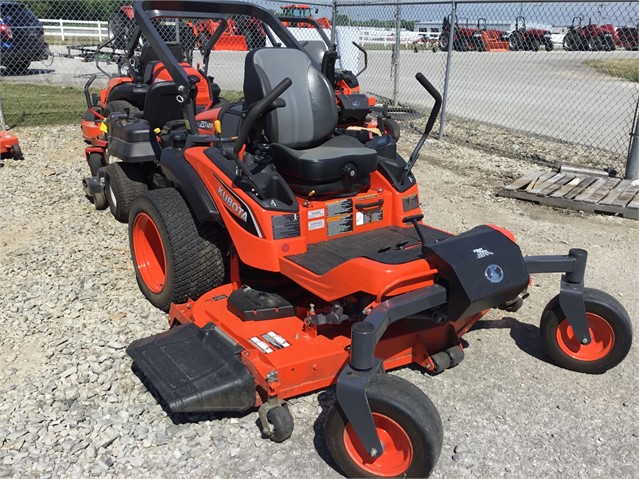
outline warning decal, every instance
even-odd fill
[[[327,236],[334,236],[348,233],[353,231],[354,218],[353,217],[353,203],[351,199],[346,199],[327,203]]]

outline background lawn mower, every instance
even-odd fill
[[[20,147],[18,138],[13,134],[8,132],[7,126],[5,122],[1,98],[0,101],[0,160],[2,159],[11,158],[15,160],[23,160],[24,158]]]
[[[293,21],[299,26],[305,25],[309,28],[314,28],[320,37],[321,41],[303,41],[302,45],[311,58],[320,66],[323,73],[334,87],[338,110],[338,129],[351,131],[365,142],[373,138],[374,134],[391,136],[398,142],[402,133],[399,125],[390,115],[386,104],[377,104],[376,98],[362,93],[358,77],[368,68],[368,52],[356,42],[351,42],[364,56],[364,67],[357,73],[340,68],[336,68],[336,63],[339,58],[336,45],[331,42],[320,23],[316,20],[309,18],[288,17],[280,16],[280,20],[285,25]],[[362,131],[359,135],[354,131]]]
[[[438,115],[442,97],[421,73],[416,78],[436,101],[423,133],[409,160],[386,158],[351,137],[333,135],[338,117],[333,87],[304,52],[294,48],[263,48],[246,55],[244,92],[249,109],[236,138],[201,134],[195,119],[195,85],[154,29],[152,16],[174,15],[178,4],[185,15],[204,17],[221,4],[192,1],[169,2],[142,0],[135,4],[136,20],[170,74],[175,88],[184,93],[182,134],[161,152],[161,162],[187,164],[194,175],[185,183],[144,193],[134,200],[129,217],[130,246],[138,285],[152,304],[169,312],[169,331],[133,342],[127,349],[137,371],[173,413],[247,411],[257,406],[264,435],[279,443],[292,435],[294,421],[285,399],[336,385],[336,401],[328,413],[324,434],[330,456],[348,477],[427,477],[435,466],[442,448],[443,426],[436,407],[419,388],[384,371],[412,364],[434,374],[458,364],[464,357],[462,336],[492,307],[516,312],[526,296],[531,274],[561,272],[560,292],[544,310],[540,326],[542,341],[551,358],[562,367],[588,373],[603,373],[623,360],[631,346],[631,323],[622,305],[606,293],[583,287],[587,252],[572,248],[566,256],[523,256],[511,233],[494,225],[480,226],[456,236],[422,224],[418,188],[411,171]],[[211,207],[208,219],[196,214],[202,203]],[[199,204],[182,192],[197,190]]]
[[[122,74],[110,76],[107,87],[97,95],[90,95],[90,87],[97,76],[92,76],[85,86],[87,109],[82,121],[82,132],[87,145],[85,152],[91,175],[83,180],[83,190],[99,210],[108,206],[115,218],[122,222],[127,222],[132,199],[149,189],[170,185],[174,177],[173,167],[160,164],[160,153],[164,145],[171,144],[173,129],[183,118],[180,105],[174,100],[178,95],[173,86],[163,85],[170,77],[164,64],[160,61],[143,34],[138,28],[129,37],[129,46],[125,57],[129,67]],[[395,156],[395,143],[400,135],[400,126],[389,117],[386,106],[376,106],[376,100],[361,93],[356,76],[350,72],[335,69],[337,51],[317,22],[311,19],[295,19],[309,24],[319,32],[323,41],[309,42],[303,47],[272,13],[260,9],[256,15],[254,8],[234,8],[234,14],[227,14],[221,6],[213,18],[156,20],[156,29],[171,22],[175,24],[217,25],[203,47],[203,69],[192,67],[179,43],[165,41],[166,35],[157,32],[192,80],[196,81],[196,120],[201,133],[216,136],[215,121],[224,117],[223,131],[226,136],[236,136],[243,118],[247,113],[245,102],[229,104],[220,97],[220,90],[213,78],[208,75],[210,54],[222,37],[228,33],[229,23],[224,15],[232,16],[234,24],[266,24],[261,30],[273,46],[281,44],[303,51],[314,61],[313,66],[324,73],[334,85],[336,100],[339,107],[338,130],[378,149],[384,149],[388,156]],[[114,39],[110,39],[98,48],[96,58],[99,63],[100,49],[113,43]],[[151,122],[154,135],[147,135],[147,124],[138,120]]]

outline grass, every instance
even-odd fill
[[[0,81],[0,94],[3,104],[5,117],[7,125],[13,125],[17,123],[21,126],[36,126],[54,124],[79,123],[80,118],[86,107],[85,97],[82,89],[77,87],[70,87],[41,84],[32,84]]]
[[[34,126],[75,123],[80,123],[81,115],[87,109],[83,89],[76,87],[70,87],[40,84],[32,84],[0,81],[0,97],[2,101],[6,123],[10,126]],[[243,95],[240,91],[222,91],[221,96],[232,102],[238,101]],[[98,93],[99,89],[92,89],[92,93]]]
[[[614,77],[620,78],[634,82],[639,82],[639,63],[636,58],[631,58],[628,59],[589,60],[584,62],[586,65],[604,74]]]

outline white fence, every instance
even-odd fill
[[[68,39],[80,37],[85,38],[95,38],[98,42],[102,42],[108,38],[108,26],[107,22],[101,21],[82,21],[55,19],[41,19],[44,28],[45,36],[57,37],[64,41]]]

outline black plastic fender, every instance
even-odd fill
[[[162,172],[174,185],[183,196],[197,219],[200,223],[215,222],[221,222],[219,211],[214,201],[204,183],[195,170],[185,159],[182,150],[171,148],[165,148],[162,153],[159,166]]]

